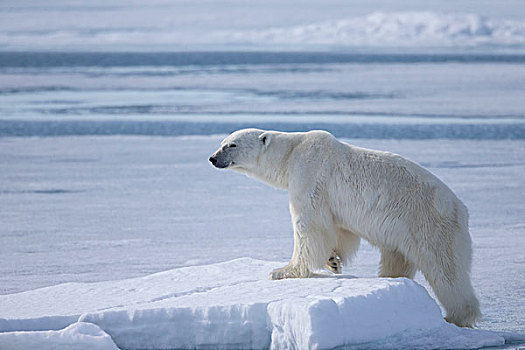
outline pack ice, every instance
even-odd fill
[[[521,335],[459,328],[444,321],[439,307],[423,287],[408,279],[370,279],[320,274],[318,278],[271,281],[267,279],[268,272],[283,264],[246,258],[211,265],[184,267],[139,278],[93,283],[68,283],[0,297],[0,349],[162,349],[173,348],[328,349],[340,346],[363,348],[475,348],[501,345],[509,341],[524,339]]]

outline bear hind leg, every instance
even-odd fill
[[[473,327],[481,317],[479,302],[475,295],[474,291],[472,287],[468,273],[464,272],[460,273],[452,280],[448,279],[439,271],[434,270],[429,273],[422,270],[426,278],[446,312],[446,321],[454,324],[460,327]]]
[[[381,256],[379,273],[379,277],[390,277],[394,278],[401,277],[405,277],[413,279],[417,270],[416,265],[410,261],[402,254],[396,251],[392,250],[385,249],[381,249]]]
[[[479,302],[472,287],[469,273],[470,259],[462,264],[456,263],[453,256],[445,255],[436,255],[435,261],[429,261],[423,262],[420,268],[426,279],[429,283],[446,312],[445,320],[460,327],[473,327],[481,317]]]

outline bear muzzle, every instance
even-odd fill
[[[226,168],[233,164],[235,162],[230,161],[226,161],[223,159],[219,159],[219,158],[215,156],[211,156],[209,159],[209,160],[212,164],[214,166],[219,169]]]

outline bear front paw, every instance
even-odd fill
[[[285,275],[285,268],[280,268],[272,271],[269,275],[269,279],[272,280],[278,280],[286,278]]]
[[[269,279],[273,280],[277,280],[289,278],[305,278],[310,277],[310,274],[306,271],[302,272],[301,274],[301,269],[291,266],[287,265],[285,267],[273,270],[269,275]]]

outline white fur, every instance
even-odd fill
[[[479,305],[470,282],[471,240],[468,230],[468,215],[466,207],[444,183],[422,167],[395,154],[361,148],[340,142],[327,132],[287,133],[254,129],[238,130],[224,140],[221,148],[213,155],[222,164],[272,185],[289,191],[290,209],[294,231],[294,251],[289,264],[271,273],[271,279],[311,277],[314,271],[323,267],[334,251],[348,264],[358,249],[361,238],[380,248],[381,255],[380,277],[413,277],[417,269],[421,271],[432,287],[447,313],[447,320],[460,326],[473,326],[480,317]]]

